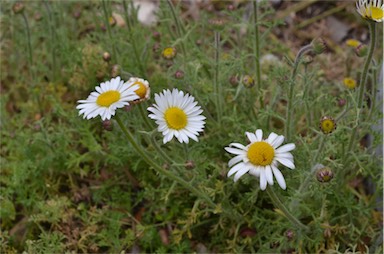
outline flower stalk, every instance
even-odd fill
[[[254,44],[255,64],[255,69],[257,84],[257,89],[261,90],[261,78],[260,59],[260,46],[259,33],[257,17],[258,19],[257,11],[258,13],[258,5],[257,7],[258,1],[253,1],[253,5],[254,31],[254,37],[255,35]]]
[[[219,30],[214,32],[215,42],[215,65],[214,84],[214,88],[216,100],[217,118],[217,120],[219,124],[221,123],[222,109],[221,103],[222,95],[222,89],[220,84],[219,83],[219,67],[220,47],[220,34]]]
[[[292,224],[301,229],[308,232],[309,228],[298,220],[294,215],[290,213],[286,206],[283,204],[274,191],[272,187],[266,189],[267,194],[268,194],[272,201],[274,205],[282,211],[286,217]]]
[[[357,138],[357,131],[359,124],[359,123],[362,119],[361,109],[362,109],[363,104],[364,92],[368,75],[369,66],[372,61],[374,51],[376,43],[376,23],[373,21],[368,21],[370,36],[371,34],[371,38],[368,55],[364,64],[364,66],[362,74],[360,80],[358,94],[357,105],[357,109],[359,112],[357,122],[357,124],[353,127],[352,132],[347,151],[349,152],[353,149],[355,142]]]
[[[109,15],[107,10],[106,1],[107,0],[103,0],[102,3],[105,20],[105,23],[107,30],[110,41],[111,39],[112,48],[114,56],[115,61],[117,62],[117,52],[116,45],[113,35],[112,37],[111,27],[109,21]]]
[[[216,204],[205,194],[194,187],[189,183],[183,179],[175,175],[171,172],[165,169],[160,166],[150,158],[144,150],[136,141],[132,134],[124,125],[122,121],[118,115],[116,115],[115,118],[119,126],[128,140],[141,157],[145,160],[144,161],[152,167],[159,173],[169,178],[178,183],[186,189],[187,189],[194,194],[200,198],[206,201],[212,208],[216,208]]]

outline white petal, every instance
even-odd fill
[[[278,168],[272,165],[272,170],[275,177],[280,187],[285,190],[286,188],[286,183],[284,177]]]
[[[246,132],[246,135],[250,142],[252,143],[257,142],[257,139],[255,134],[248,132]]]
[[[272,166],[268,165],[265,168],[265,173],[266,179],[269,185],[273,185],[273,177],[271,167]]]
[[[275,139],[273,143],[270,144],[274,147],[272,148],[276,148],[274,149],[278,148],[284,141],[284,136],[281,135],[279,136]]]
[[[261,129],[257,129],[259,130],[256,130],[255,134],[256,134],[257,141],[262,141],[263,137],[263,131]]]
[[[229,172],[227,173],[227,177],[229,177],[235,173],[240,170],[240,169],[245,167],[245,164],[244,163],[240,163],[231,168]]]
[[[262,170],[260,172],[260,188],[261,190],[265,190],[267,185],[267,182],[265,172],[266,171]]]
[[[281,148],[276,149],[276,152],[279,153],[287,152],[295,149],[295,147],[296,147],[294,143],[290,143],[280,147]]]
[[[271,132],[266,141],[268,141],[266,142],[272,145],[274,141],[275,141],[278,136],[276,133],[272,132]]]
[[[295,166],[292,160],[284,158],[277,156],[276,155],[275,159],[285,166],[292,169],[295,169]]]
[[[244,156],[240,155],[237,155],[228,162],[228,166],[231,167],[241,161],[242,161]]]
[[[231,146],[244,150],[246,150],[246,147],[243,145],[239,143],[233,143],[229,144],[230,148]]]
[[[233,154],[240,155],[245,154],[245,151],[243,150],[238,149],[229,147],[225,147],[224,149],[228,152]]]
[[[236,173],[234,178],[234,182],[238,181],[238,179],[249,171],[249,168],[248,167],[244,167],[242,168]]]

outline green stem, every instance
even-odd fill
[[[307,122],[307,128],[309,129],[312,125],[311,113],[309,105],[308,92],[309,88],[308,75],[307,69],[308,67],[309,66],[305,65],[304,78],[304,90],[302,100],[304,101],[305,105],[306,114]]]
[[[56,60],[56,56],[55,52],[56,46],[55,28],[55,25],[52,16],[52,12],[47,1],[44,1],[44,4],[48,14],[49,19],[49,23],[51,40],[51,49],[52,67],[52,78],[50,79],[54,80],[56,76],[56,65],[57,67]]]
[[[369,122],[371,119],[372,115],[374,111],[377,107],[376,102],[377,98],[378,83],[377,68],[375,68],[373,69],[372,78],[372,83],[373,83],[372,87],[371,104],[370,110],[367,118]]]
[[[274,191],[272,187],[270,187],[265,190],[271,199],[274,205],[282,211],[285,215],[287,219],[291,221],[291,223],[295,225],[297,227],[305,231],[307,231],[309,228],[305,225],[300,222],[295,216],[291,214],[285,205],[283,204]]]
[[[112,44],[112,48],[114,56],[115,61],[118,63],[117,59],[118,59],[117,51],[116,49],[116,45],[113,35],[112,37],[111,27],[109,21],[109,14],[107,10],[106,1],[107,0],[103,0],[102,3],[105,20],[105,24],[107,28],[108,35],[110,40],[110,44]]]
[[[174,20],[176,27],[178,35],[179,38],[181,39],[183,33],[182,32],[182,28],[179,19],[177,17],[175,9],[171,0],[167,0],[167,2],[170,8],[172,16]],[[184,57],[186,56],[186,51],[183,40],[181,40],[181,45]]]
[[[151,130],[152,128],[153,130],[153,126],[151,121],[150,123],[147,113],[146,115],[147,111],[146,113],[143,103],[145,102],[143,102],[138,105],[139,107],[140,114],[144,121],[146,126]]]
[[[199,197],[206,201],[212,208],[216,208],[216,205],[208,196],[192,186],[191,184],[179,177],[175,175],[171,172],[163,168],[153,161],[153,159],[149,157],[144,149],[138,144],[130,131],[126,128],[125,127],[122,121],[118,115],[116,115],[115,118],[118,124],[128,140],[141,157],[143,158],[145,162],[151,166],[159,173],[160,173],[165,176],[178,183],[182,186],[187,189],[194,194]]]
[[[221,101],[222,97],[221,92],[221,87],[219,83],[219,64],[220,44],[220,34],[219,30],[214,32],[215,40],[215,66],[214,83],[214,87],[216,102],[217,115],[217,119],[219,124],[221,123],[222,111]]]
[[[293,111],[292,107],[293,103],[293,99],[295,80],[299,64],[303,55],[307,52],[312,50],[312,45],[310,44],[301,48],[296,56],[294,64],[293,69],[289,83],[288,99],[287,106],[286,115],[285,134],[286,140],[290,140],[291,128],[290,126],[293,115]]]
[[[257,89],[260,90],[261,90],[261,78],[260,59],[260,47],[259,32],[257,18],[258,17],[257,13],[258,9],[257,4],[257,0],[253,1],[253,9],[254,27],[254,31],[255,35],[254,44],[255,64],[255,69],[257,85]],[[263,105],[260,106],[263,107]]]
[[[31,41],[30,30],[28,20],[24,12],[22,12],[22,17],[23,17],[26,28],[27,38],[28,44],[28,48],[29,58],[28,58],[30,66],[28,67],[31,69],[33,65],[33,59],[32,50]]]
[[[136,42],[137,40],[133,38],[134,34],[134,30],[133,32],[131,21],[128,14],[129,12],[126,0],[123,0],[123,4],[125,17],[127,25],[128,31],[129,40],[131,43],[133,48],[135,59],[136,57],[136,62],[138,65],[141,73],[140,74],[141,76],[145,78],[146,76],[146,72],[142,62],[142,59],[140,59],[140,54],[139,54]]]
[[[363,101],[364,89],[365,87],[368,74],[369,67],[372,60],[376,42],[376,23],[372,21],[368,21],[369,29],[371,37],[369,52],[365,62],[364,66],[359,85],[358,98],[357,102],[358,110],[361,110],[363,105]],[[347,153],[351,151],[352,151],[353,147],[355,143],[357,132],[358,127],[362,117],[361,118],[361,114],[359,111],[357,122],[355,126],[353,127],[352,132],[347,151]]]

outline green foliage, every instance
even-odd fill
[[[250,2],[242,1],[236,10],[226,10],[226,1],[212,1],[215,11],[199,10],[200,19],[181,18],[182,6],[175,6],[178,28],[168,1],[160,1],[160,8],[157,13],[158,23],[152,27],[142,25],[133,15],[125,15],[124,4],[131,8],[132,2],[123,0],[110,2],[87,1],[73,2],[25,2],[24,14],[13,14],[11,1],[2,2],[0,21],[2,26],[0,121],[1,142],[0,209],[1,226],[0,237],[1,253],[68,253],[77,252],[98,253],[132,251],[151,253],[224,252],[284,253],[293,251],[303,253],[382,253],[382,213],[378,211],[382,204],[382,158],[376,155],[373,148],[382,145],[382,134],[369,128],[383,117],[379,107],[357,109],[357,90],[350,91],[340,85],[340,81],[326,75],[330,68],[343,69],[353,55],[340,44],[332,54],[315,56],[313,63],[300,63],[297,78],[290,79],[297,47],[276,37],[275,32],[281,30],[283,20],[267,1],[260,4],[259,16],[261,56],[272,54],[278,57],[275,62],[263,63],[261,67],[261,83],[249,88],[243,78],[247,75],[256,80],[254,34]],[[234,142],[246,144],[245,131],[252,132],[258,129],[283,135],[287,125],[286,110],[292,83],[295,89],[292,96],[291,133],[288,143],[295,143],[297,148],[293,152],[296,167],[293,171],[280,165],[288,187],[285,192],[276,185],[271,186],[291,213],[311,230],[306,232],[290,222],[283,211],[274,204],[266,192],[260,191],[258,179],[247,174],[235,183],[227,177],[229,156],[223,148]],[[185,181],[213,201],[213,206],[178,183],[154,170],[128,141],[112,117],[112,131],[105,130],[99,117],[89,120],[79,117],[76,102],[87,97],[97,84],[117,75],[126,80],[131,76],[144,77],[151,84],[151,100],[133,106],[130,112],[119,109],[117,113],[136,140],[154,162]],[[175,140],[164,145],[153,121],[146,123],[147,107],[153,103],[154,94],[169,88],[177,88],[193,95],[207,117],[205,129],[197,142],[191,141],[186,147]],[[331,168],[335,175],[329,183],[318,183],[313,167],[319,163]],[[348,152],[351,131],[357,123],[360,138],[356,139],[355,145],[368,133],[373,138],[372,146],[356,145]],[[337,118],[337,129],[326,137],[319,128],[319,119],[325,115]],[[172,61],[161,58],[162,49],[171,46],[177,49],[177,55]],[[106,23],[106,15],[119,14],[121,19],[113,27]],[[225,24],[219,28],[211,25],[219,12]],[[371,67],[370,84],[379,68],[377,64]],[[25,21],[22,15],[28,19],[31,39],[27,39]],[[28,43],[32,45],[32,66],[28,59]],[[221,33],[219,45],[215,45],[214,31]],[[346,99],[347,105],[337,106],[338,98]],[[102,60],[104,51],[112,55],[109,61]],[[173,162],[167,161],[158,151],[159,147]],[[177,70],[183,71],[184,78],[174,77]],[[361,70],[356,68],[352,76],[361,76]],[[237,84],[230,84],[230,77],[237,77]],[[219,95],[214,87],[215,81],[220,86]],[[364,115],[363,121],[357,122],[357,115]],[[331,57],[343,60],[333,64]],[[293,237],[287,237],[288,230],[293,232]],[[379,46],[374,58],[381,54]],[[162,35],[157,39],[152,32]],[[366,94],[372,99],[371,89]],[[223,106],[218,110],[217,100]],[[356,66],[363,63],[357,58]]]

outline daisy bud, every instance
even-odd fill
[[[288,229],[285,233],[285,235],[288,241],[291,241],[295,236],[294,232],[290,229]]]
[[[303,56],[302,60],[303,64],[307,64],[305,65],[312,63],[313,61],[313,57],[309,55],[304,55],[306,56]]]
[[[339,99],[338,100],[338,105],[339,107],[343,107],[346,103],[347,102],[346,99],[342,98],[341,98]]]
[[[153,39],[157,40],[155,41],[160,41],[161,36],[160,32],[156,31],[155,30],[152,34]]]
[[[357,84],[355,79],[348,77],[347,77],[343,79],[343,83],[346,88],[351,89],[351,90],[355,88]]]
[[[349,39],[346,41],[346,45],[353,48],[356,48],[361,44],[360,41],[359,41],[355,39]]]
[[[227,6],[227,10],[230,11],[234,11],[236,8],[233,4],[230,4]]]
[[[184,72],[180,70],[177,70],[174,75],[176,79],[182,79],[184,76]]]
[[[333,174],[332,170],[328,167],[324,167],[324,168],[319,169],[316,173],[317,180],[320,182],[324,183],[328,182],[333,179],[334,174]]]
[[[108,20],[110,25],[112,27],[116,25],[116,19],[112,16],[111,18],[110,16]]]
[[[325,228],[323,234],[325,238],[329,238],[333,235],[332,234],[331,228],[327,227],[326,230]]]
[[[246,74],[243,78],[243,84],[246,88],[250,88],[254,86],[255,85],[255,81],[254,80],[251,76],[247,75]]]
[[[325,41],[320,37],[315,39],[311,42],[311,43],[313,51],[316,54],[321,54],[325,51],[327,47]]]
[[[159,43],[157,42],[155,43],[154,44],[152,48],[153,53],[155,53],[157,55],[158,54],[161,47]]]
[[[203,40],[200,39],[196,40],[196,44],[197,46],[201,46],[202,45],[202,41]]]
[[[209,24],[211,24],[213,28],[214,29],[218,30],[222,28],[223,27],[225,22],[223,21],[225,20],[218,18],[214,18],[216,19],[211,19],[209,20]]]
[[[244,227],[246,228],[242,228],[240,231],[240,235],[245,238],[246,237],[252,237],[256,235],[256,231],[255,230],[248,227]]]
[[[365,44],[361,44],[355,48],[355,52],[358,57],[365,57],[368,53],[368,48]]]
[[[23,12],[24,8],[24,6],[22,2],[17,2],[13,5],[12,9],[15,14],[18,14]]]
[[[81,16],[81,11],[78,10],[73,13],[73,17],[76,19],[79,19]]]
[[[333,132],[336,128],[337,126],[335,121],[332,117],[328,116],[323,116],[320,121],[320,126],[319,126],[321,130],[324,134],[329,134]]]
[[[40,12],[36,12],[38,13],[35,13],[34,17],[35,21],[39,21],[42,20],[43,17]]]
[[[196,165],[195,164],[193,161],[190,160],[185,163],[185,168],[187,169],[191,169],[195,168]]]
[[[171,60],[175,58],[177,54],[176,48],[172,47],[168,47],[163,50],[162,55],[164,59]]]
[[[112,131],[113,129],[113,125],[111,120],[106,120],[102,122],[102,125],[104,129],[108,131]]]
[[[111,75],[112,77],[116,77],[120,75],[120,66],[118,65],[114,65],[112,66]]]
[[[111,59],[111,57],[110,53],[106,52],[104,52],[103,55],[103,59],[105,62],[109,62]]]
[[[239,84],[239,80],[237,75],[234,75],[229,78],[229,83],[233,86],[235,87],[236,86]]]

